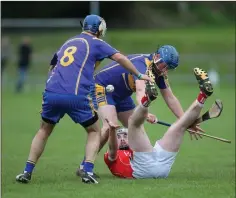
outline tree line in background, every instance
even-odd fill
[[[177,1],[169,2],[137,2],[133,1],[129,2],[123,1],[119,2],[119,1],[110,2],[102,1],[100,4],[100,15],[104,17],[108,24],[109,28],[141,28],[164,27],[179,27],[189,25],[187,26],[210,24],[215,25],[224,24],[226,25],[235,23],[235,15],[236,11],[235,6],[235,2],[181,2]],[[67,17],[79,18],[83,17],[89,13],[90,2],[83,1],[61,2],[60,1],[56,2],[53,1],[49,2],[39,2],[35,1],[27,2],[8,2],[1,2],[2,14],[2,18],[69,18]]]

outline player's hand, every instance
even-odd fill
[[[157,123],[158,120],[156,116],[150,113],[149,112],[146,119],[148,123],[149,121],[149,123],[153,124]]]
[[[115,129],[120,128],[120,126],[113,123],[106,118],[105,119],[109,126],[112,130]]]
[[[143,73],[139,79],[142,80],[146,80],[152,82],[154,82],[154,79],[144,74]]]
[[[199,139],[197,138],[201,138],[203,137],[199,134],[194,133],[197,132],[204,132],[202,133],[206,132],[199,127],[201,125],[198,124],[196,125],[191,126],[189,129],[186,130],[188,131],[190,135],[190,139],[193,140],[193,136],[197,141]]]

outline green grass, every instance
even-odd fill
[[[224,104],[224,109],[221,117],[202,124],[201,127],[207,131],[207,133],[233,140],[231,145],[206,138],[198,141],[190,141],[188,134],[186,134],[185,139],[179,154],[168,179],[152,180],[124,180],[113,177],[110,173],[103,161],[103,154],[106,148],[99,155],[95,164],[95,170],[101,177],[99,185],[85,185],[76,177],[74,173],[80,161],[83,157],[86,135],[82,127],[76,125],[66,116],[59,124],[50,138],[44,154],[37,165],[31,183],[27,185],[19,184],[15,182],[15,176],[22,171],[28,156],[29,147],[32,139],[39,126],[40,116],[38,112],[41,107],[41,93],[37,91],[20,95],[16,95],[10,91],[2,92],[2,198],[9,198],[75,198],[79,197],[94,198],[122,197],[173,198],[235,198],[235,102],[234,87],[226,86],[222,85],[220,88],[216,89],[214,96],[207,101],[205,109],[209,108],[213,102],[215,98],[221,98]],[[186,109],[198,93],[196,86],[187,86],[173,85],[172,88],[184,107]],[[152,105],[151,112],[156,114],[160,120],[172,123],[175,119],[164,103],[161,97]],[[157,125],[145,124],[150,138],[153,143],[164,134],[166,127]]]
[[[205,70],[211,67],[217,67],[221,74],[235,73],[235,27],[219,28],[199,28],[170,29],[144,30],[116,30],[108,29],[108,31],[105,40],[124,54],[145,53],[153,53],[160,45],[170,44],[176,47],[180,54],[180,65],[177,70],[177,72],[182,72],[189,73],[189,67],[204,65]],[[34,54],[43,56],[45,58],[36,58],[33,62],[31,70],[31,74],[44,74],[47,72],[50,59],[54,52],[69,38],[80,33],[80,29],[75,30],[62,30],[48,31],[26,32],[16,32],[8,34],[11,39],[13,46],[13,53],[16,53],[17,46],[24,35],[30,35],[34,49]],[[14,76],[16,66],[14,61],[12,61],[7,69],[8,73]],[[102,65],[104,65],[109,61],[103,61]],[[194,56],[192,57],[185,57],[189,54]]]
[[[180,53],[193,53],[191,52],[200,53],[222,53],[224,50],[224,53],[233,53],[235,48],[234,44],[235,40],[234,33],[235,35],[235,27],[229,27],[227,28],[194,28],[172,29],[142,30],[108,30],[105,39],[115,47],[127,53],[145,53],[152,52],[156,49],[158,45],[169,44],[175,45],[179,49]],[[76,30],[59,30],[55,35],[55,31],[24,32],[9,33],[9,37],[10,36],[14,45],[20,42],[21,37],[25,35],[31,36],[33,44],[36,46],[35,50],[38,52],[53,52],[62,45],[62,43],[69,38],[80,33],[80,29]]]

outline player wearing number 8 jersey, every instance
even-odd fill
[[[146,75],[142,75],[127,58],[101,39],[98,38],[105,35],[106,25],[105,20],[96,15],[88,15],[85,19],[83,25],[83,32],[80,34],[67,40],[61,47],[54,56],[51,62],[53,67],[49,74],[45,90],[43,97],[42,112],[41,114],[42,120],[40,128],[33,140],[28,160],[25,168],[24,173],[17,175],[16,180],[23,183],[28,183],[36,163],[43,152],[46,142],[54,127],[66,113],[68,114],[75,123],[78,123],[84,127],[88,134],[86,149],[85,163],[82,176],[82,181],[86,183],[98,183],[93,173],[94,162],[96,157],[100,141],[100,128],[96,111],[96,102],[93,89],[95,84],[93,76],[94,70],[100,61],[101,61],[105,58],[109,58],[118,62],[139,78],[145,80],[151,80]]]

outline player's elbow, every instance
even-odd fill
[[[113,60],[119,63],[123,61],[123,60],[127,58],[122,54],[120,53],[115,53],[115,54],[111,56],[112,60]]]
[[[116,153],[118,149],[118,147],[117,140],[115,139],[112,140],[110,137],[108,144],[109,144],[109,153],[113,154],[117,154]]]
[[[136,86],[136,95],[138,95],[138,97],[142,97],[145,93],[145,89],[141,88],[137,88]]]
[[[118,147],[114,148],[116,147],[110,147],[109,145],[109,152],[108,150],[109,156],[109,158],[115,160],[117,156],[117,153]]]

